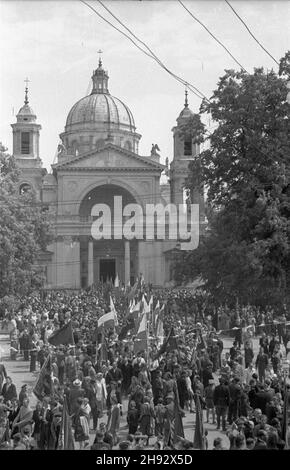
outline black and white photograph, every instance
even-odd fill
[[[290,0],[0,0],[0,450],[81,451],[82,461],[124,467],[142,464],[194,464],[196,455],[215,456],[210,450],[290,450]]]

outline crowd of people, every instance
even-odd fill
[[[100,284],[91,289],[77,292],[58,291],[37,293],[20,300],[17,308],[14,312],[5,311],[2,322],[2,328],[8,328],[11,343],[10,352],[12,361],[19,359],[29,362],[29,371],[37,373],[50,357],[52,387],[49,393],[38,397],[36,404],[31,408],[32,399],[26,384],[18,391],[4,365],[0,363],[0,449],[59,449],[64,406],[68,411],[72,427],[74,448],[95,450],[110,449],[181,449],[208,448],[207,424],[216,425],[216,429],[228,437],[230,449],[284,449],[290,446],[287,435],[290,406],[290,392],[289,365],[286,361],[290,350],[290,335],[287,314],[283,312],[278,314],[269,308],[264,312],[250,306],[230,308],[226,306],[215,309],[207,301],[203,293],[194,293],[184,290],[176,291],[167,289],[153,290],[149,286],[133,293],[141,298],[140,309],[142,314],[142,297],[148,300],[153,296],[152,312],[159,301],[164,331],[164,349],[154,327],[149,325],[149,347],[139,352],[135,347],[136,327],[120,340],[120,331],[126,323],[131,295],[127,289]],[[186,440],[181,422],[187,414],[197,415],[201,409],[203,424],[199,430],[201,439]],[[49,338],[54,332],[68,323],[72,324],[74,344],[50,345]],[[112,300],[118,317],[118,327],[111,328],[100,338],[97,320],[112,308]],[[227,440],[222,435],[213,441],[213,449],[219,450],[224,448]],[[224,337],[231,338],[233,343],[229,350],[224,349]],[[119,430],[122,421],[126,424],[126,436]],[[254,352],[254,342],[259,340],[259,352]]]

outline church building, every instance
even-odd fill
[[[181,136],[180,129],[193,114],[188,105],[186,92],[185,104],[173,129],[173,156],[169,169],[167,157],[165,165],[161,164],[157,145],[152,146],[151,155],[139,156],[139,142],[142,136],[137,132],[133,115],[129,107],[119,99],[110,94],[108,73],[99,59],[98,68],[92,72],[92,92],[74,104],[68,114],[64,129],[60,136],[56,161],[52,165],[49,174],[43,167],[39,152],[39,144],[41,125],[37,123],[37,118],[29,104],[27,87],[25,94],[25,101],[17,115],[17,122],[13,124],[13,154],[21,171],[19,192],[33,190],[42,204],[55,214],[55,240],[39,258],[39,263],[44,269],[47,288],[85,288],[95,283],[118,279],[124,285],[133,284],[141,272],[145,280],[156,286],[167,286],[172,284],[174,261],[180,252],[180,240],[151,238],[131,239],[123,237],[107,239],[95,239],[92,235],[92,224],[95,218],[91,211],[96,204],[103,204],[109,207],[121,226],[129,217],[115,213],[114,196],[122,196],[122,205],[135,204],[144,209],[147,204],[180,204],[184,202],[184,182],[187,175],[189,161],[199,156],[199,146],[193,143],[192,138],[186,139]],[[198,203],[203,211],[203,197],[199,192]]]

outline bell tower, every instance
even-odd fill
[[[190,199],[188,199],[184,186],[185,181],[189,173],[189,163],[199,158],[200,150],[200,145],[196,143],[193,133],[190,129],[192,121],[195,115],[190,109],[188,103],[188,94],[185,90],[185,102],[184,107],[177,119],[177,125],[172,129],[173,135],[174,150],[173,151],[173,159],[170,165],[170,181],[171,203],[178,204],[182,204],[188,202],[199,205],[200,231],[203,231],[205,224],[205,211],[204,192],[203,188],[199,186],[191,189]]]
[[[42,167],[42,162],[39,156],[39,132],[41,129],[41,125],[36,122],[37,118],[29,104],[28,95],[28,79],[25,79],[26,84],[24,104],[20,109],[16,116],[17,122],[12,124],[11,124],[13,135],[13,156],[15,157],[17,164],[21,171],[21,180],[19,188],[20,192],[26,191],[30,189],[34,189],[40,199],[41,192],[42,178],[45,171]]]
[[[184,201],[184,191],[183,186],[188,175],[188,167],[190,162],[197,158],[200,152],[200,148],[199,144],[194,143],[194,137],[190,131],[187,132],[186,126],[190,126],[190,122],[193,118],[194,114],[189,107],[188,102],[188,93],[186,89],[185,94],[185,100],[184,107],[177,119],[177,125],[172,129],[173,135],[173,159],[170,165],[171,202],[177,204],[182,204]],[[194,194],[192,203],[201,203],[200,198],[201,195],[199,190],[196,190],[198,194]]]

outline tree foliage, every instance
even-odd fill
[[[275,304],[285,302],[290,291],[290,112],[290,106],[286,99],[290,68],[290,52],[281,61],[278,76],[274,71],[266,72],[261,68],[255,69],[252,75],[242,71],[226,70],[209,102],[203,101],[200,112],[210,114],[216,128],[208,138],[204,132],[198,138],[208,140],[209,148],[190,164],[186,185],[192,193],[197,184],[207,187],[207,207],[208,229],[197,250],[185,254],[182,260],[176,267],[176,278],[180,281],[201,275],[207,290],[220,302],[235,302],[237,297],[242,303]]]
[[[53,240],[52,221],[50,213],[44,211],[36,196],[33,191],[19,195],[18,186],[20,172],[13,157],[7,154],[4,147],[0,143],[0,265],[0,298],[18,294],[22,295],[27,293],[31,290],[41,286],[43,281],[42,271],[37,265],[37,257],[41,251],[45,251],[47,246]]]

